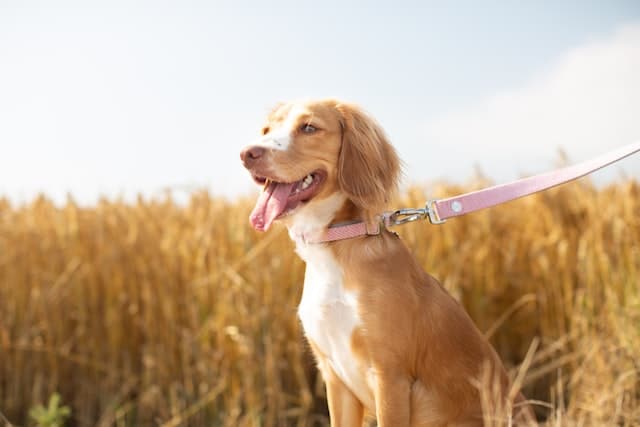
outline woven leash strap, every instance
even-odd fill
[[[469,193],[432,202],[430,208],[435,210],[436,217],[441,221],[448,218],[462,215],[493,206],[557,186],[584,176],[640,151],[640,141],[604,154],[596,158],[568,167],[534,176],[521,179],[510,183],[498,185]]]

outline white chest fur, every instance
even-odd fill
[[[299,315],[306,334],[327,358],[332,369],[341,379],[367,407],[374,408],[373,396],[367,384],[365,368],[359,365],[351,349],[351,339],[354,329],[360,324],[356,295],[344,289],[342,271],[329,249],[320,245],[305,246],[304,248],[299,247],[298,251],[307,263],[302,297],[299,309]]]

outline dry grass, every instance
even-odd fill
[[[70,200],[62,209],[41,198],[26,206],[13,207],[0,199],[0,412],[15,424],[26,425],[28,408],[44,401],[56,390],[73,410],[73,426],[141,425],[242,426],[327,425],[321,385],[301,336],[296,310],[304,268],[282,228],[260,235],[249,228],[247,218],[252,203],[246,199],[230,202],[197,193],[185,208],[170,201],[102,202],[92,208],[80,208]],[[584,181],[451,221],[444,225],[413,224],[397,229],[425,267],[458,297],[516,375],[518,365],[528,356],[519,378],[528,397],[542,402],[537,413],[550,425],[637,425],[640,418],[640,184],[627,181],[599,190]],[[397,205],[420,206],[426,198],[423,191],[413,189]],[[444,185],[429,192],[440,196],[457,193],[463,189]]]

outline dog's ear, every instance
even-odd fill
[[[335,107],[340,112],[343,135],[338,164],[338,182],[342,190],[355,205],[369,214],[374,215],[380,213],[386,206],[397,190],[400,171],[400,161],[394,149],[387,139],[382,129],[374,120],[358,107],[346,104],[339,104]]]

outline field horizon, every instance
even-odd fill
[[[80,206],[71,199],[59,206],[43,196],[19,205],[0,199],[0,425],[34,425],[28,411],[57,393],[72,412],[66,425],[75,426],[326,426],[328,422],[324,390],[296,316],[304,270],[283,227],[278,226],[266,233],[256,233],[247,222],[254,201],[246,196],[233,200],[195,191],[186,204],[178,203],[170,196],[126,202],[104,199],[92,206]],[[489,338],[526,396],[535,404],[540,423],[551,426],[640,425],[640,183],[632,178],[597,187],[585,179],[503,205],[451,220],[437,227],[424,221],[394,228],[420,262],[465,308],[481,331]],[[485,184],[480,182],[467,186],[445,184],[409,188],[393,206],[420,207],[427,196],[447,197]],[[487,425],[509,425],[499,414],[487,414]]]

